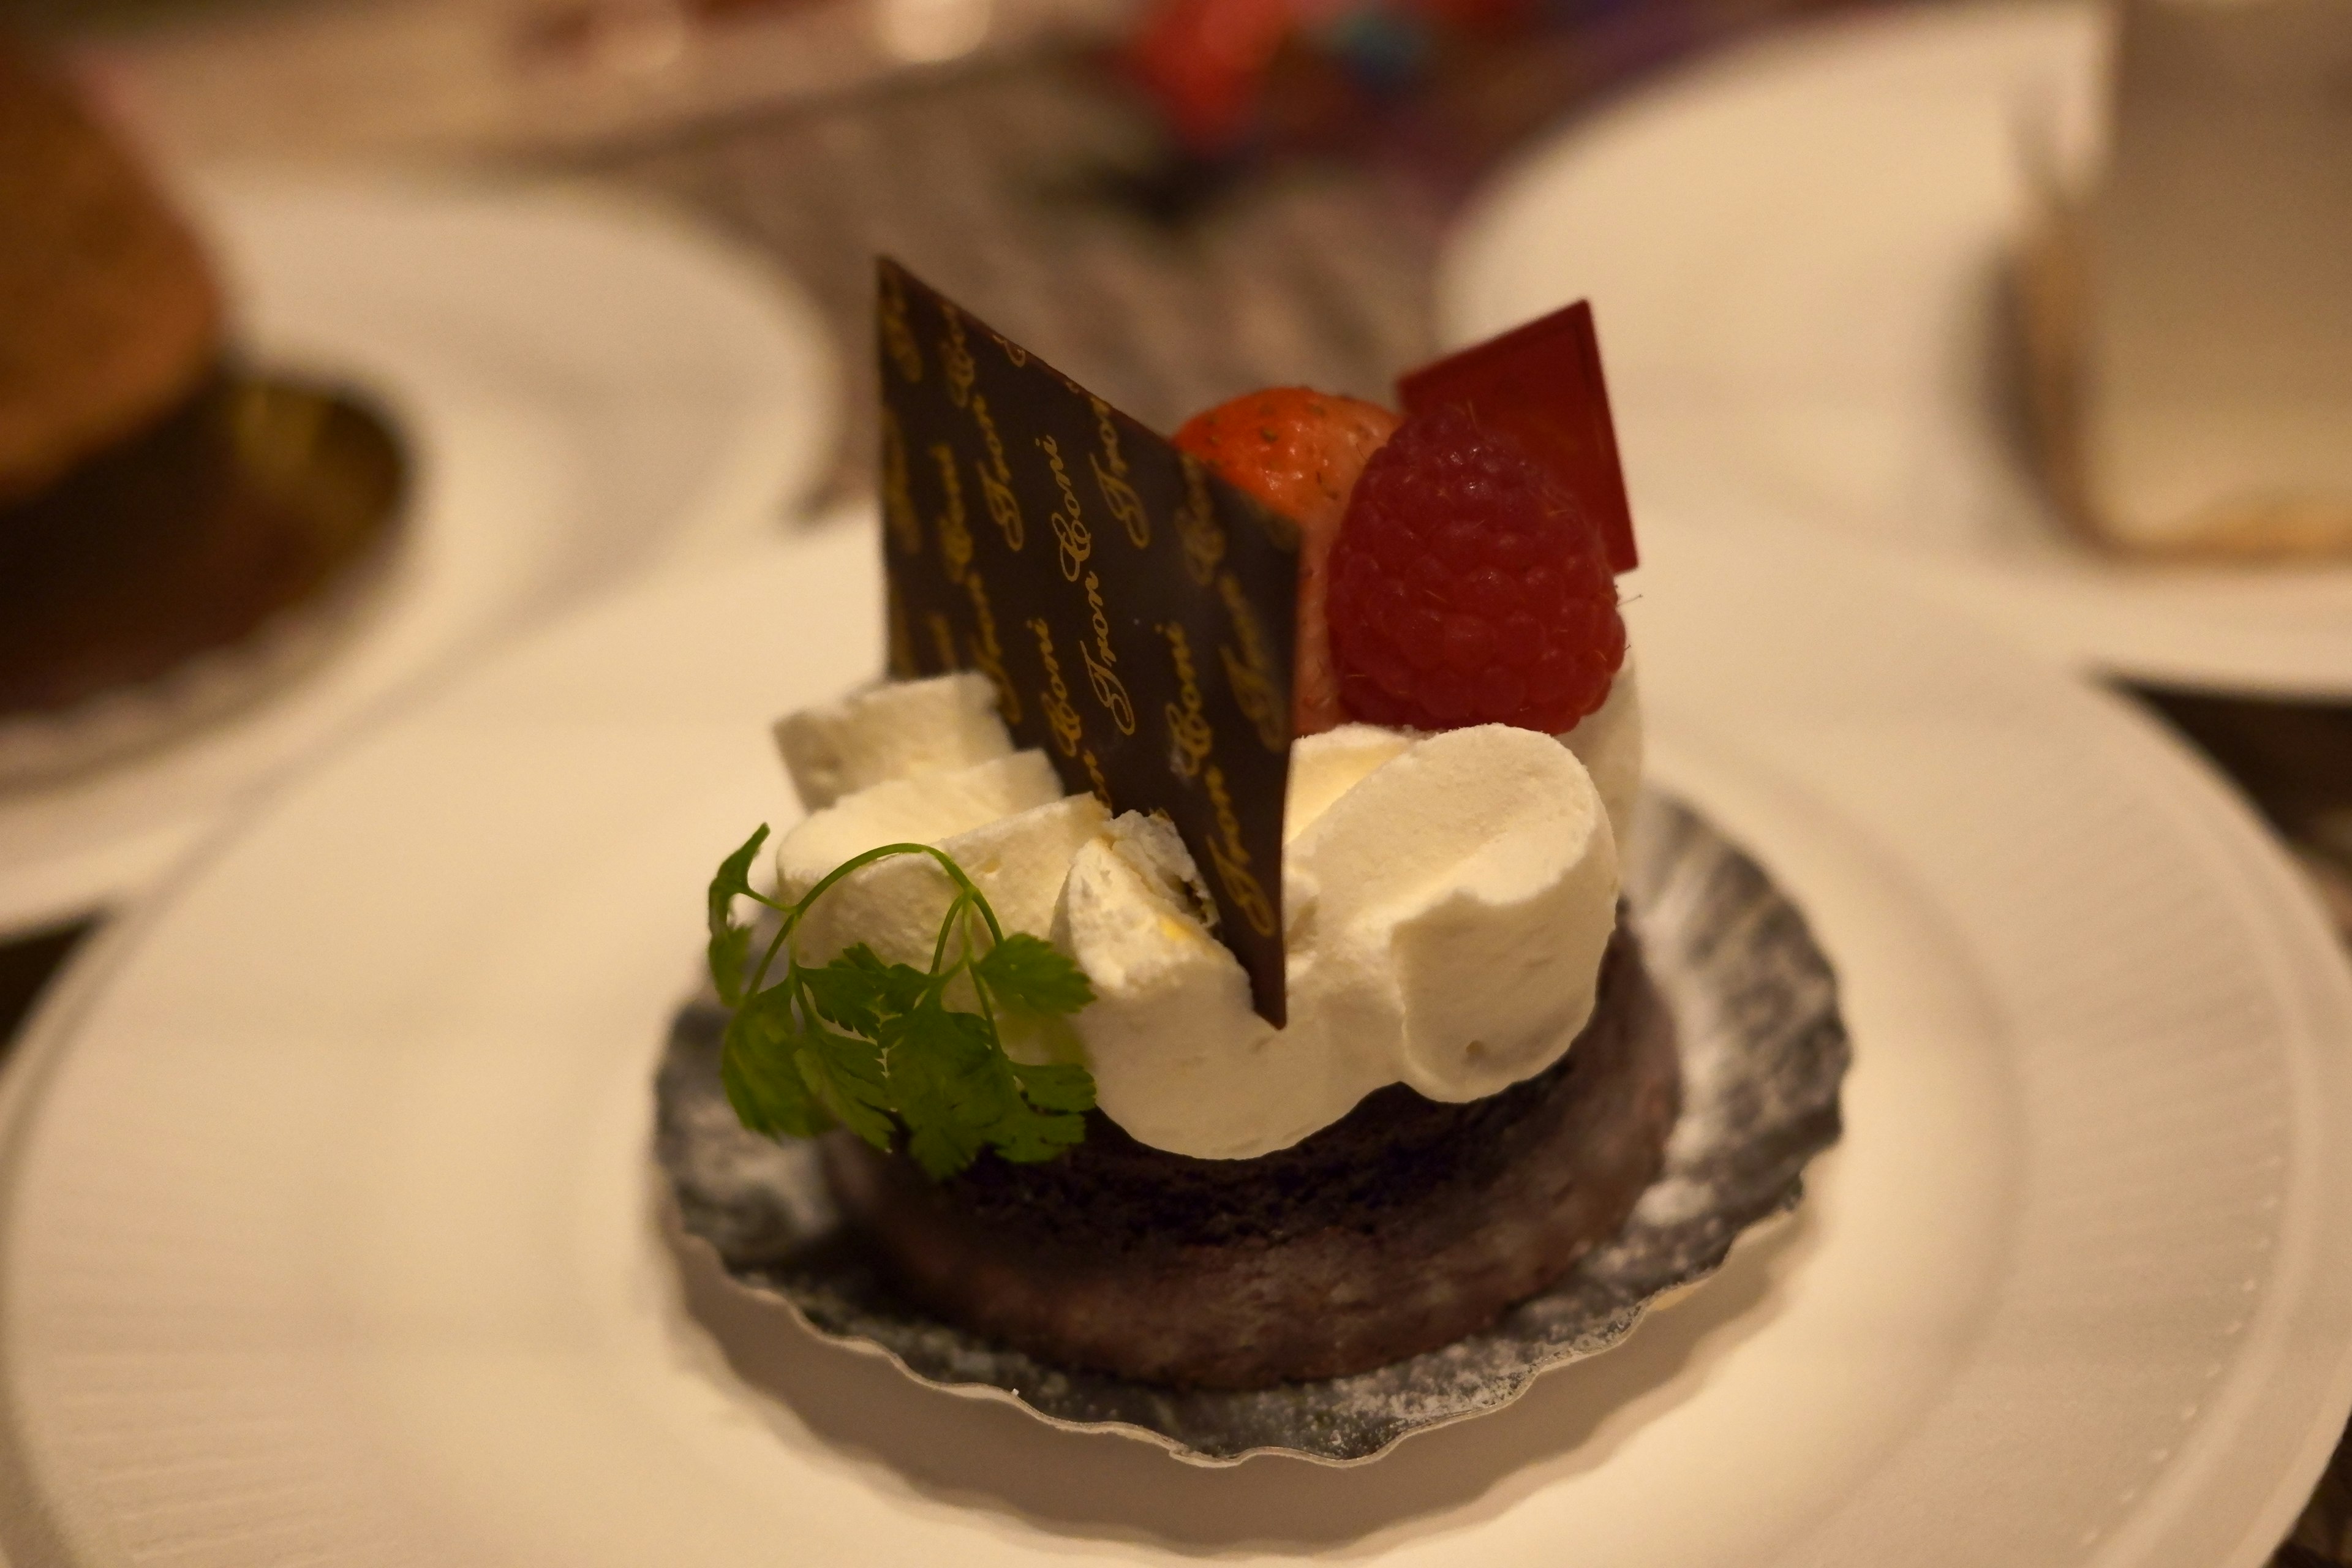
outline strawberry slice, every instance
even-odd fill
[[[1301,535],[1294,674],[1294,734],[1304,736],[1330,729],[1343,721],[1338,686],[1333,677],[1325,608],[1328,558],[1359,473],[1398,425],[1397,416],[1374,404],[1300,387],[1276,387],[1245,395],[1194,416],[1176,434],[1173,443],[1237,487],[1297,523]]]

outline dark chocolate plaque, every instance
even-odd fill
[[[1217,932],[1249,973],[1257,1011],[1278,1026],[1285,1019],[1280,841],[1288,763],[1297,544],[1294,527],[884,258],[878,264],[883,503],[891,674],[905,679],[976,668],[991,678],[1016,745],[1043,748],[1071,791],[1094,791],[1113,811],[1164,812],[1200,865],[1216,908]]]

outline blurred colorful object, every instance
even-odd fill
[[[1243,140],[1251,129],[1276,54],[1298,23],[1295,0],[1162,0],[1151,10],[1132,44],[1129,58],[1139,81],[1157,99],[1175,132],[1187,145],[1205,153],[1223,151]]]
[[[1282,68],[1336,67],[1353,89],[1378,97],[1409,86],[1425,71],[1438,34],[1452,31],[1491,33],[1522,26],[1528,0],[1156,0],[1143,18],[1126,58],[1129,69],[1160,108],[1187,150],[1208,155],[1230,152],[1252,139]]]
[[[1591,91],[1759,22],[1849,4],[1853,0],[1148,0],[1118,62],[1157,108],[1182,151],[1195,157],[1222,160],[1265,144],[1351,142],[1392,132],[1399,110],[1442,121],[1434,135],[1476,163]]]

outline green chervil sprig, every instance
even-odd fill
[[[1074,1013],[1094,1000],[1091,984],[1074,962],[1035,935],[1003,932],[986,899],[951,858],[933,847],[909,843],[879,847],[843,863],[788,906],[752,889],[748,870],[770,831],[764,825],[721,864],[709,889],[709,968],[721,1000],[732,1012],[722,1045],[721,1079],[730,1102],[746,1129],[769,1136],[813,1136],[838,1124],[886,1152],[902,1137],[907,1152],[935,1180],[962,1170],[987,1146],[1010,1161],[1043,1162],[1084,1139],[1084,1113],[1095,1105],[1095,1084],[1082,1065],[1023,1065],[1005,1055],[999,1031],[999,1017],[1041,1018]],[[794,931],[817,899],[866,865],[900,855],[927,855],[940,865],[956,889],[944,916],[929,971],[886,962],[862,942],[821,967],[803,965],[792,951]],[[779,913],[780,926],[754,967],[750,963],[752,929],[732,916],[738,898],[748,898]],[[969,975],[978,1012],[948,1005],[948,988],[961,975]],[[779,955],[785,961],[781,981],[764,984]]]

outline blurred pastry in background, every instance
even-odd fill
[[[2124,0],[2119,8],[2104,168],[2084,191],[2046,176],[2044,211],[2020,272],[2032,403],[2048,477],[2063,503],[2098,541],[2119,551],[2157,557],[2284,562],[2352,552],[2352,7],[2338,0],[2248,0],[2224,6],[2188,0]]]
[[[127,150],[101,132],[62,81],[47,74],[24,48],[0,38],[0,502],[21,499],[180,404],[212,369],[221,354],[226,324],[218,285],[194,233],[164,203]]]
[[[94,764],[166,736],[256,694],[323,647],[328,609],[343,605],[393,531],[404,465],[395,442],[370,414],[328,393],[254,376],[234,355],[222,288],[198,238],[131,153],[86,107],[71,85],[27,50],[0,38],[0,786]]]

